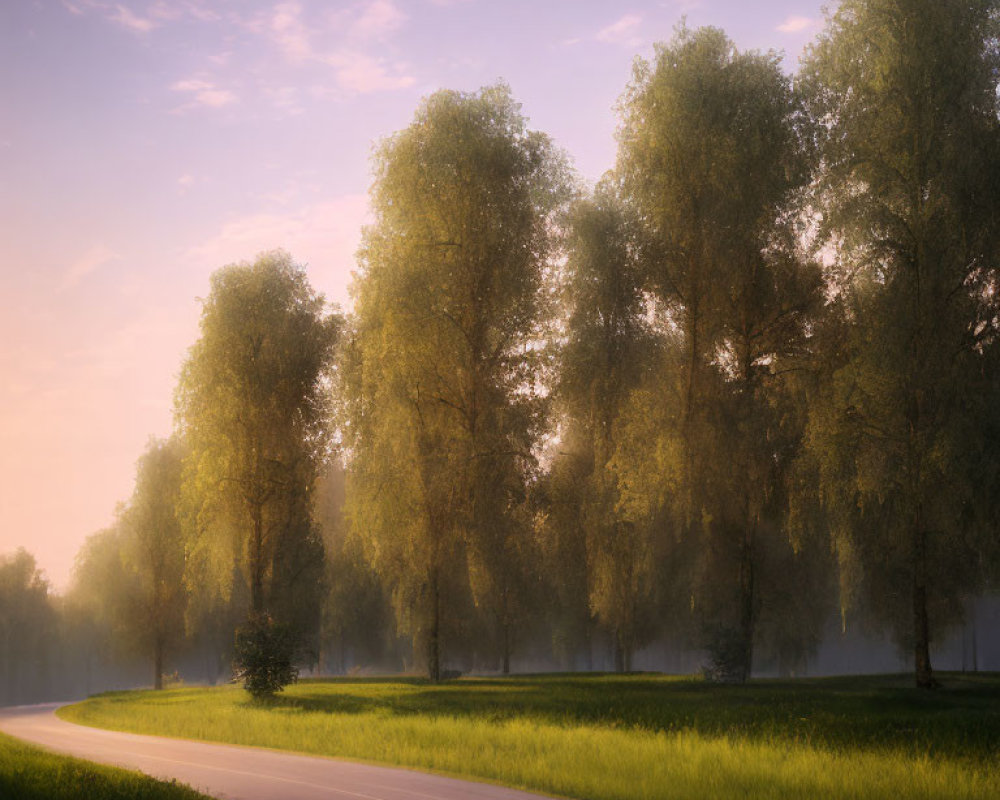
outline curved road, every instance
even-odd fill
[[[364,800],[538,800],[542,795],[397,768],[379,767],[331,759],[283,753],[272,750],[215,744],[102,730],[73,724],[57,718],[54,713],[60,704],[0,708],[0,731],[52,750],[93,761],[138,770],[161,779],[175,779],[209,795],[228,800],[334,800],[350,798]]]

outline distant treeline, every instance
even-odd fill
[[[805,668],[831,622],[882,632],[910,654],[918,686],[934,686],[930,647],[962,622],[971,602],[1000,583],[1000,122],[998,116],[998,1],[844,0],[791,78],[773,53],[740,52],[718,28],[680,29],[649,63],[639,59],[621,100],[617,163],[590,192],[546,135],[530,130],[505,84],[470,93],[440,91],[421,102],[411,125],[383,141],[374,155],[373,222],[364,232],[349,315],[330,310],[289,256],[279,251],[217,271],[175,395],[176,432],[168,442],[153,441],[138,464],[135,492],[110,528],[91,537],[79,555],[72,590],[53,599],[29,555],[0,562],[0,617],[6,702],[27,696],[41,652],[61,648],[60,666],[79,676],[94,654],[142,654],[156,679],[181,667],[188,677],[226,678],[236,629],[248,618],[274,620],[295,633],[301,663],[330,672],[365,664],[422,671],[437,680],[451,670],[509,671],[513,658],[579,670],[603,651],[618,670],[631,670],[635,653],[656,640],[699,653],[708,678],[742,682],[761,667],[788,674]]]

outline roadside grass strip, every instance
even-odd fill
[[[785,682],[757,682],[746,687],[717,687],[696,680],[651,676],[538,676],[506,679],[464,679],[437,686],[413,679],[306,681],[292,687],[270,706],[255,705],[236,687],[105,694],[59,711],[64,719],[105,728],[274,748],[376,763],[407,766],[583,800],[695,800],[713,798],[870,798],[983,799],[1000,797],[1000,676],[972,681],[945,680],[952,687],[931,695],[907,688],[899,678],[864,678]]]
[[[83,760],[51,753],[0,733],[0,799],[9,800],[211,800],[206,796],[180,783],[159,781],[136,772],[95,764]]]

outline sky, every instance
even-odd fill
[[[214,269],[280,246],[305,266],[314,287],[345,308],[361,227],[366,222],[372,146],[409,123],[421,98],[441,88],[472,91],[502,79],[509,84],[532,128],[545,132],[569,155],[582,181],[592,183],[614,164],[617,100],[629,81],[635,56],[651,58],[654,42],[669,40],[678,22],[723,27],[739,48],[781,51],[788,72],[824,24],[820,0],[642,0],[618,2],[579,0],[267,0],[0,0],[0,556],[24,546],[59,591],[68,587],[76,553],[86,537],[112,523],[116,506],[132,493],[135,463],[150,438],[171,433],[173,388],[187,349],[198,336],[199,303]]]

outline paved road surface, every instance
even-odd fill
[[[227,800],[338,800],[350,798],[364,800],[536,800],[541,796],[480,783],[459,780],[402,769],[378,767],[330,759],[280,753],[272,750],[213,744],[101,730],[65,722],[54,715],[59,704],[0,708],[0,731],[56,751],[98,762],[139,770],[160,779],[176,779],[207,794]]]

